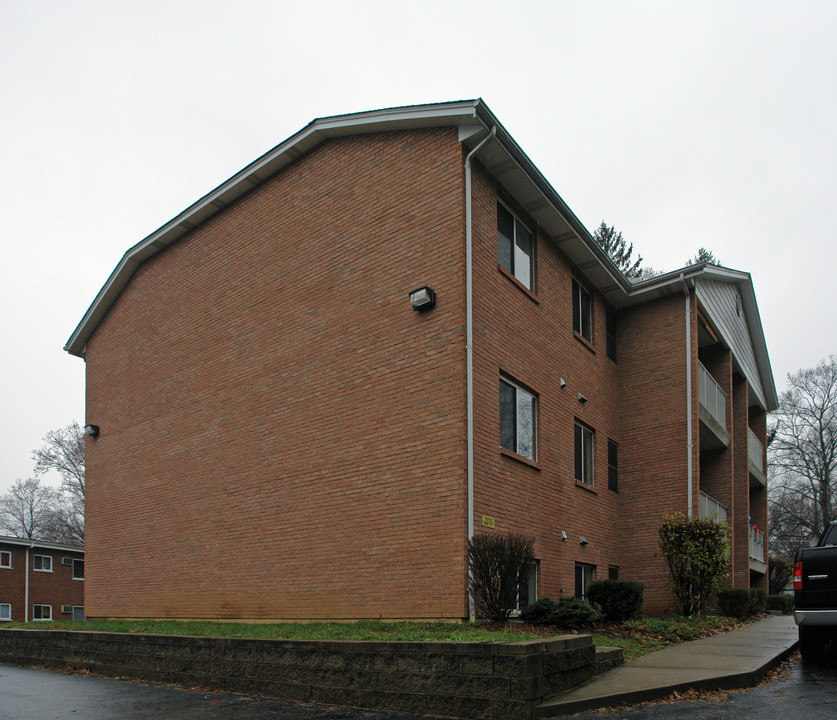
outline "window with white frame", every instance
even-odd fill
[[[538,597],[537,592],[537,583],[539,564],[539,560],[535,560],[529,564],[527,580],[522,584],[520,584],[518,590],[517,609],[518,611],[534,603]]]
[[[593,487],[594,479],[594,475],[593,471],[594,463],[594,433],[593,429],[576,419],[574,427],[574,442],[575,476],[576,481]]]
[[[533,290],[534,264],[534,236],[508,209],[498,203],[497,209],[498,243],[498,264],[509,272],[529,290]]]
[[[52,572],[52,557],[45,555],[38,555],[36,554],[33,556],[34,570],[45,572]]]
[[[11,621],[11,603],[0,603],[0,621]]]
[[[595,581],[595,566],[590,564],[575,562],[575,596],[579,598],[586,598],[588,589],[590,584]]]
[[[72,563],[73,573],[73,580],[84,580],[84,560],[80,559],[73,559]]]
[[[536,459],[536,396],[532,393],[509,379],[500,377],[500,446],[533,461]]]
[[[35,604],[33,607],[33,620],[42,621],[52,620],[52,605]]]
[[[573,298],[573,326],[574,332],[578,334],[592,344],[592,299],[590,293],[577,281],[573,280],[572,286]]]
[[[6,568],[8,569],[12,567],[12,555],[10,551],[0,551],[0,568]]]
[[[75,621],[85,621],[84,606],[73,606],[72,611],[72,619]]]

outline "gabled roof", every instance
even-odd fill
[[[127,251],[111,274],[65,345],[65,351],[80,357],[84,356],[87,341],[142,263],[327,139],[375,132],[445,126],[458,128],[460,140],[469,151],[484,140],[494,127],[495,133],[479,152],[479,160],[615,309],[619,309],[665,295],[682,292],[681,275],[688,281],[701,275],[708,275],[723,282],[735,282],[740,289],[759,366],[759,375],[766,392],[766,405],[770,406],[776,395],[754,293],[749,274],[705,264],[699,264],[639,282],[631,282],[621,272],[482,100],[478,99],[394,108],[317,119],[254,161]]]

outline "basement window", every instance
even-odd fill
[[[11,603],[0,603],[0,621],[11,621]]]
[[[52,606],[50,605],[35,604],[33,607],[33,620],[40,621],[47,621],[52,620]]]

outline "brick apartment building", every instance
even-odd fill
[[[765,587],[766,529],[765,417],[778,401],[750,275],[700,263],[637,283],[625,278],[481,100],[401,108],[318,119],[250,165],[125,253],[64,348],[87,362],[87,422],[95,425],[87,445],[88,616],[200,618],[468,618],[466,541],[473,532],[519,531],[534,536],[537,562],[529,597],[582,594],[592,578],[617,577],[645,582],[647,613],[674,609],[657,546],[657,527],[666,512],[714,514],[729,521],[733,540],[730,585]]]
[[[5,536],[0,538],[0,623],[11,621],[19,622],[80,619],[84,619],[84,549],[76,546]]]

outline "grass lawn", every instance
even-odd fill
[[[563,634],[559,628],[516,624],[498,626],[473,623],[438,622],[396,622],[362,621],[354,623],[266,623],[260,624],[223,622],[133,621],[58,621],[3,624],[4,628],[71,630],[102,632],[164,634],[222,637],[317,640],[432,641],[509,642],[529,640]],[[710,616],[686,618],[672,616],[661,618],[650,617],[594,628],[594,644],[623,647],[627,661],[669,645],[731,630],[743,624],[730,618]]]

